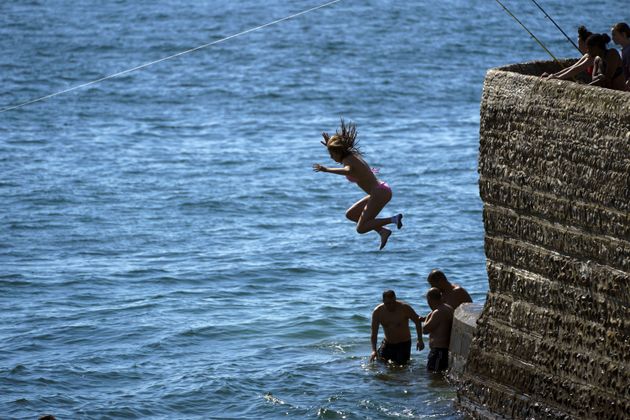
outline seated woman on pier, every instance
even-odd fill
[[[626,22],[621,22],[614,25],[611,30],[612,38],[614,42],[622,47],[622,64],[625,80],[626,78],[626,89],[630,92],[630,27]]]
[[[610,37],[606,34],[593,34],[587,40],[587,47],[588,53],[594,57],[594,65],[591,85],[600,86],[605,88],[624,91],[626,86],[622,65],[622,61],[617,50],[613,48],[608,49],[606,45],[611,41]]]
[[[594,58],[588,54],[586,43],[586,40],[593,34],[585,28],[583,25],[578,28],[578,48],[583,55],[578,61],[571,66],[561,70],[561,71],[551,74],[544,73],[541,77],[548,80],[554,79],[567,80],[586,72],[589,82],[591,78],[593,67]]]

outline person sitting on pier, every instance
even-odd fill
[[[408,322],[411,320],[415,323],[418,337],[416,347],[419,352],[424,348],[424,343],[422,337],[422,329],[420,318],[410,305],[404,302],[396,300],[396,296],[394,290],[388,290],[383,293],[383,303],[378,305],[373,311],[371,325],[371,340],[372,352],[370,358],[370,362],[374,361],[377,357],[384,361],[390,360],[399,365],[407,363],[410,358],[411,348],[411,335]],[[379,325],[383,326],[385,338],[377,351],[376,347],[378,335]]]
[[[630,90],[630,27],[626,22],[621,22],[614,25],[611,30],[612,38],[614,43],[622,47],[622,66],[626,83],[626,90]]]
[[[429,334],[429,344],[430,350],[427,363],[427,370],[435,372],[443,371],[448,368],[448,360],[451,330],[452,326],[454,310],[444,301],[442,292],[437,287],[433,287],[426,293],[427,301],[432,311],[427,317],[423,327],[423,334]]]
[[[583,55],[577,62],[570,66],[555,73],[551,74],[544,73],[541,77],[547,80],[557,79],[562,80],[567,80],[584,73],[585,73],[590,81],[592,74],[594,61],[594,57],[588,54],[586,43],[586,41],[592,34],[592,32],[588,31],[586,27],[582,25],[578,29],[578,48]]]
[[[611,39],[607,34],[593,34],[587,40],[587,45],[588,53],[594,57],[594,65],[591,85],[617,90],[626,90],[626,82],[623,74],[622,61],[617,50],[613,48],[608,49],[607,46]]]
[[[427,280],[431,287],[437,288],[442,292],[444,301],[455,310],[460,304],[467,302],[472,302],[472,299],[466,290],[462,287],[458,285],[450,283],[444,273],[437,269],[433,269],[427,277]]]

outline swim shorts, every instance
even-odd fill
[[[394,344],[383,341],[377,352],[379,357],[386,360],[390,360],[397,364],[404,364],[408,362],[410,358],[411,348],[411,340]]]
[[[428,357],[427,366],[427,370],[437,372],[446,370],[448,367],[448,348],[431,348]]]

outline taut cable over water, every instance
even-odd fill
[[[311,8],[267,23],[220,39],[156,60],[131,68],[94,80],[44,96],[40,97],[15,105],[5,107],[0,110],[1,113],[16,109],[38,102],[46,100],[59,95],[99,83],[103,81],[127,74],[155,64],[197,51],[246,34],[252,32],[292,19],[310,12],[330,6],[343,0],[333,0],[326,3]]]
[[[513,18],[522,28],[526,30],[531,37],[552,57],[554,61],[562,67],[564,67],[559,61],[532,32],[505,6],[500,0],[495,0],[504,10],[507,14]]]
[[[545,15],[556,27],[566,38],[580,53],[582,53],[579,48],[575,43],[560,27],[555,21],[555,20],[551,18],[548,14],[539,4],[536,0],[531,0]]]

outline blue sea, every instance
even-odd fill
[[[422,314],[429,310],[424,298],[427,272],[438,267],[481,303],[487,293],[481,204],[477,184],[479,105],[485,70],[501,65],[550,57],[492,0],[397,1],[385,0],[343,0],[244,34],[231,36],[324,4],[317,1],[137,0],[133,1],[5,0],[0,3],[0,108],[10,107],[211,43],[201,49],[0,114],[0,419],[34,419],[49,412],[59,419],[202,419],[273,418],[372,419],[403,418],[462,419],[454,405],[455,390],[442,376],[425,373],[427,351],[413,351],[411,364],[401,369],[369,362],[371,312],[389,287]],[[395,232],[382,252],[375,232],[359,236],[343,212],[363,195],[342,177],[312,172],[312,163],[334,165],[320,143],[322,131],[334,131],[341,117],[356,123],[364,156],[395,193],[382,215],[404,214],[404,228]],[[626,1],[538,1],[573,39],[580,23],[595,32],[607,32],[614,22],[630,20]],[[558,57],[578,57],[574,48],[532,2],[504,0],[504,4]]]

